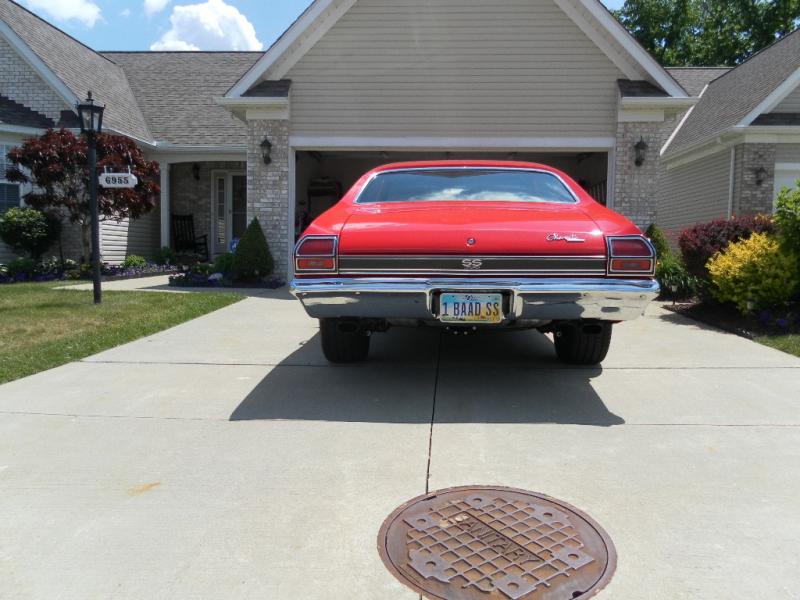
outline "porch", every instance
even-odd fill
[[[191,217],[195,237],[199,239],[206,235],[209,261],[219,254],[231,251],[231,242],[240,238],[247,225],[247,197],[246,160],[184,160],[180,161],[161,161],[160,240],[160,247],[167,246],[176,250],[174,219],[178,215]]]

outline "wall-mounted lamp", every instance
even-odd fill
[[[646,159],[646,152],[649,146],[642,137],[634,146],[635,156],[635,165],[640,168],[644,163]]]
[[[260,146],[262,154],[262,158],[265,165],[268,165],[272,163],[271,154],[272,145],[268,138],[265,137]]]
[[[199,163],[194,163],[192,166],[192,172],[193,178],[197,181],[201,180],[200,179],[200,171],[201,167],[200,167]]]
[[[767,170],[763,166],[759,166],[753,170],[755,177],[755,181],[756,185],[761,186],[764,182],[768,174]]]

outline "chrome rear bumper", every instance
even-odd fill
[[[452,278],[371,278],[330,278],[296,279],[291,283],[290,290],[301,302],[309,315],[315,318],[351,317],[359,318],[432,320],[437,318],[435,311],[435,296],[442,291],[483,292],[504,292],[510,295],[510,309],[507,320],[555,321],[560,320],[595,319],[613,321],[631,320],[642,316],[648,304],[657,297],[660,290],[658,283],[651,279],[636,280],[604,278]]]

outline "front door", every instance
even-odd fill
[[[243,173],[215,172],[213,176],[213,201],[212,236],[214,243],[214,254],[230,252],[232,242],[241,238],[247,225],[246,217],[247,213],[246,177]]]

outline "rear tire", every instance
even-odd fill
[[[366,360],[369,351],[370,339],[368,332],[360,330],[357,321],[334,318],[319,319],[323,355],[327,360],[333,363],[354,363]]]
[[[602,362],[606,357],[609,349],[612,333],[613,324],[604,322],[594,323],[586,323],[579,322],[564,324],[557,328],[554,335],[555,349],[559,360],[567,364],[578,365],[596,365]]]

